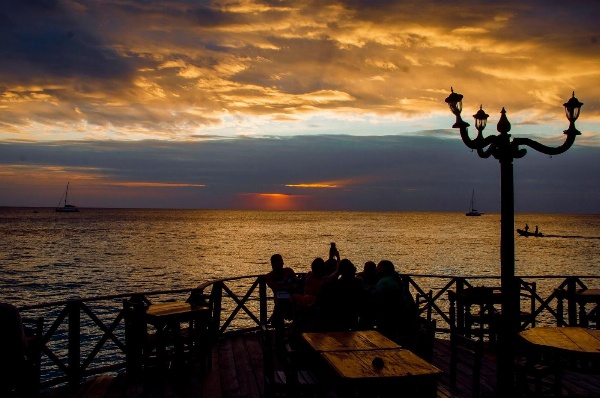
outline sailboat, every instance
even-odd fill
[[[473,190],[471,199],[470,204],[470,211],[466,213],[466,216],[481,216],[481,213],[477,211],[474,207],[474,190]]]
[[[79,212],[78,208],[76,206],[68,204],[68,195],[69,183],[67,183],[67,186],[64,195],[64,204],[63,206],[59,205],[62,203],[62,198],[58,205],[55,209],[56,212],[70,212],[68,213],[75,212]]]

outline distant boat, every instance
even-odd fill
[[[481,216],[482,213],[478,212],[474,207],[474,189],[472,192],[472,195],[470,203],[470,211],[466,213],[466,216]]]
[[[56,212],[66,212],[70,213],[75,212],[79,212],[78,208],[76,206],[68,204],[68,195],[69,183],[67,183],[67,186],[64,195],[64,203],[61,207],[62,199],[62,197],[58,205],[55,209]]]
[[[527,236],[525,237],[531,236],[538,237],[542,237],[544,236],[543,233],[539,232],[532,232],[525,230],[521,229],[517,229],[517,232],[522,236]]]

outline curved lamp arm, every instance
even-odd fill
[[[496,152],[497,148],[496,144],[494,140],[487,149],[483,150],[483,148],[479,148],[477,149],[477,153],[480,158],[488,158],[493,155],[495,157],[497,157]],[[490,136],[493,138],[495,138],[495,136]],[[490,137],[486,137],[489,138],[491,138]]]
[[[563,144],[557,147],[551,147],[547,146],[528,138],[514,138],[512,144],[513,150],[518,151],[515,153],[523,153],[521,157],[525,155],[527,149],[523,149],[517,148],[522,145],[527,146],[537,151],[547,155],[558,155],[563,153],[571,147],[575,141],[577,134],[573,133],[565,133],[567,136],[567,138]]]
[[[468,124],[463,122],[464,124],[459,124],[460,130],[460,134],[463,141],[468,148],[475,150],[480,150],[484,148],[493,144],[495,140],[495,136],[489,136],[485,138],[479,133],[475,139],[471,139],[468,132]],[[458,121],[462,122],[461,116],[457,116]]]

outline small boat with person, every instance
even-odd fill
[[[543,233],[539,232],[538,226],[536,224],[535,231],[533,232],[529,231],[529,226],[526,224],[524,228],[525,229],[517,229],[517,231],[521,236],[530,237],[528,236],[540,237],[544,236]]]
[[[75,212],[79,212],[79,210],[76,206],[69,204],[68,203],[68,195],[69,183],[67,183],[67,186],[63,198],[64,196],[64,203],[61,207],[61,203],[63,203],[63,199],[62,197],[59,203],[59,204],[55,209],[56,212],[71,213]]]

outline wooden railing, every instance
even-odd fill
[[[522,320],[521,327],[525,328],[535,326],[536,324],[565,326],[577,324],[577,304],[574,300],[567,301],[566,310],[563,302],[566,296],[560,292],[574,293],[576,290],[588,287],[585,282],[595,281],[597,286],[600,276],[518,276],[521,291],[530,295],[534,304],[527,309],[530,315]],[[419,308],[419,314],[425,314],[430,313],[432,318],[437,320],[439,332],[448,332],[452,323],[449,312],[449,303],[447,299],[448,292],[452,290],[459,292],[468,287],[481,286],[499,286],[499,276],[448,277],[428,275],[404,275],[405,280],[420,299],[423,304]],[[434,287],[422,288],[428,285],[422,282],[433,278],[443,284]],[[522,300],[521,305],[530,305],[528,301]],[[567,314],[567,318],[565,321],[565,309]]]
[[[240,333],[267,323],[273,307],[272,295],[266,284],[263,274],[209,281],[195,288],[131,293],[47,303],[21,307],[21,311],[25,318],[44,317],[42,375],[41,384],[43,388],[66,383],[76,387],[86,376],[119,371],[125,368],[125,344],[123,300],[135,296],[142,295],[152,302],[180,300],[201,296],[207,298],[212,305],[211,328],[216,339],[221,338],[231,333]],[[535,305],[530,317],[521,326],[525,328],[534,325],[573,325],[577,323],[577,307],[575,302],[567,301],[565,308],[560,291],[573,292],[590,284],[598,288],[600,277],[588,276],[519,276],[520,284],[533,295]],[[419,313],[437,319],[438,335],[443,338],[450,330],[451,320],[449,313],[448,290],[459,291],[470,286],[499,286],[499,276],[470,276],[402,275],[414,296],[419,296]],[[535,289],[531,290],[532,283]]]

